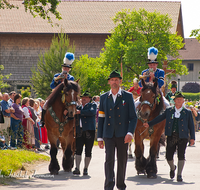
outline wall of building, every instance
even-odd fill
[[[6,90],[13,90],[17,90],[17,86],[25,86],[30,84],[30,79],[32,75],[31,68],[36,67],[39,56],[40,53],[44,53],[50,47],[54,34],[0,34],[0,65],[4,65],[4,70],[1,72],[3,75],[11,73],[13,74],[7,79],[3,81],[10,83],[12,87]],[[107,37],[107,35],[76,34],[71,34],[67,36],[70,40],[70,44],[74,44],[76,49],[75,54],[76,58],[84,54],[88,54],[89,57],[95,57],[99,56],[99,54],[104,45],[105,40]]]
[[[183,60],[182,64],[186,65],[187,68],[188,63],[193,63],[194,65],[193,71],[187,71],[190,73],[187,75],[183,75],[179,77],[180,81],[180,91],[184,85],[189,82],[196,82],[200,84],[200,79],[198,78],[200,75],[199,76],[200,66],[200,60]],[[178,77],[172,77],[172,80],[174,80],[178,81]]]

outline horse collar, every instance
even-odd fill
[[[61,135],[62,137],[62,132],[64,131],[64,127],[69,121],[67,118],[64,122],[60,122],[59,118],[56,116],[56,114],[53,109],[52,107],[53,106],[49,107],[49,109],[48,109],[51,116],[54,120],[54,122],[58,124],[59,126],[60,137]]]

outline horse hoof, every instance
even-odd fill
[[[137,171],[138,176],[140,174],[144,174],[145,175],[146,174],[145,170],[140,170],[142,171]]]
[[[63,171],[67,172],[72,172],[72,170],[70,169],[66,170]]]
[[[151,174],[147,174],[147,178],[152,179],[156,179],[157,177],[158,176],[154,173],[149,173]]]
[[[50,174],[53,175],[58,175],[58,171],[51,171]]]

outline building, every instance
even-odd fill
[[[188,69],[189,74],[187,75],[180,76],[176,77],[174,77],[171,79],[178,81],[180,85],[180,91],[184,85],[188,82],[195,82],[200,84],[200,79],[199,81],[200,73],[199,75],[200,69],[200,44],[196,38],[186,38],[184,39],[185,43],[185,48],[179,51],[180,57],[183,61],[182,60],[182,64],[186,65],[186,66]]]
[[[129,0],[125,1],[117,1],[101,0],[93,1],[89,0],[84,1],[79,0],[69,1],[68,0],[62,1],[58,7],[58,11],[61,13],[62,19],[60,21],[53,19],[53,21],[60,25],[52,27],[46,20],[38,17],[34,18],[30,13],[26,13],[21,0],[17,1],[13,1],[13,4],[18,5],[20,9],[1,9],[0,16],[1,16],[0,23],[0,65],[4,65],[4,69],[1,74],[7,74],[12,73],[9,79],[5,79],[5,82],[11,83],[12,88],[6,90],[14,90],[21,89],[22,86],[30,85],[30,79],[32,74],[31,69],[33,67],[37,64],[39,54],[44,52],[50,47],[53,36],[61,32],[61,30],[68,35],[70,42],[75,44],[76,48],[75,54],[76,58],[83,54],[87,54],[91,57],[99,56],[99,54],[104,46],[105,40],[115,26],[112,20],[116,13],[124,9],[134,9],[139,10],[141,7],[151,12],[156,11],[162,14],[168,14],[172,19],[173,27],[171,31],[173,33],[177,32],[184,38],[183,29],[182,13],[181,6],[181,2],[157,1],[158,2],[144,1],[133,1]]]

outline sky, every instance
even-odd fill
[[[182,11],[183,24],[184,32],[184,36],[185,38],[189,38],[190,35],[192,30],[195,29],[199,29],[200,27],[200,0],[165,0],[168,1],[181,1]],[[164,0],[143,0],[146,1],[166,1]]]

